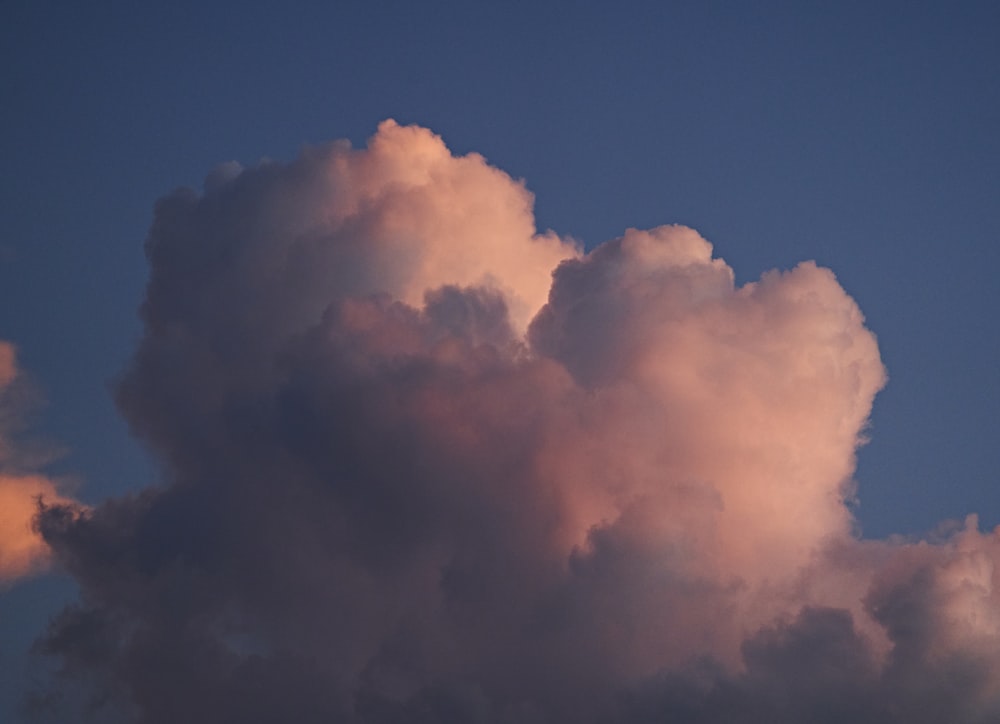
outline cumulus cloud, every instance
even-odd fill
[[[69,502],[59,494],[53,482],[43,476],[25,473],[21,468],[19,456],[11,438],[19,410],[14,393],[18,371],[14,346],[7,342],[0,341],[0,588],[18,579],[44,570],[49,560],[49,550],[33,523],[40,499],[46,499],[53,504]]]
[[[994,580],[1000,541],[970,523],[933,543],[860,540],[849,510],[855,457],[875,395],[886,381],[875,338],[831,271],[807,263],[742,286],[697,231],[675,225],[628,232],[584,254],[569,241],[535,231],[528,191],[476,154],[456,158],[432,132],[387,121],[363,150],[341,143],[309,149],[293,162],[219,167],[200,192],[180,190],[159,201],[147,244],[151,274],[142,314],[146,331],[118,389],[118,403],[133,428],[164,463],[161,485],[87,510],[65,503],[46,504],[36,523],[46,542],[81,585],[80,600],[57,617],[38,645],[92,692],[93,714],[140,722],[623,722],[986,722],[998,716],[1000,608]]]

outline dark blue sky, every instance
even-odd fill
[[[983,526],[1000,524],[1000,431],[998,229],[1000,225],[1000,12],[993,3],[709,3],[405,3],[401,2],[96,4],[13,0],[5,4],[0,31],[0,219],[0,338],[11,340],[48,404],[35,421],[35,434],[67,450],[50,471],[81,478],[80,496],[91,501],[144,485],[155,476],[114,409],[107,388],[134,348],[146,271],[142,245],[155,199],[178,185],[196,185],[221,160],[291,159],[302,145],[345,137],[360,146],[384,117],[429,126],[456,152],[478,151],[534,191],[538,225],[594,245],[633,227],[682,222],[699,230],[745,281],[808,258],[830,267],[860,305],[878,339],[891,382],[875,401],[870,444],[860,453],[858,515],[866,536],[925,532],[942,520],[978,511]],[[0,630],[8,632],[34,596],[50,596],[51,583],[37,583],[9,595]]]

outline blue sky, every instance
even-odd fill
[[[857,515],[866,536],[925,533],[943,520],[977,512],[984,528],[1000,524],[1000,412],[997,230],[1000,226],[1000,44],[1000,10],[986,2],[782,3],[412,3],[82,4],[11,1],[0,25],[0,98],[0,338],[11,341],[46,404],[34,417],[31,435],[65,451],[47,471],[80,479],[80,497],[92,503],[155,481],[156,473],[115,409],[108,390],[134,349],[147,270],[142,248],[155,200],[178,185],[198,186],[210,168],[226,160],[291,159],[303,145],[345,137],[360,147],[385,117],[430,127],[458,154],[476,150],[536,193],[536,223],[593,246],[630,228],[680,222],[700,230],[743,282],[809,258],[831,268],[860,306],[877,338],[891,381],[875,400],[869,443],[860,454]],[[0,630],[23,647],[45,604],[61,596],[57,584],[40,580],[8,594]],[[0,666],[21,666],[9,655]]]

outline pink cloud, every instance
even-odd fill
[[[363,150],[340,143],[310,149],[291,163],[219,169],[201,194],[182,189],[160,201],[147,244],[152,272],[143,311],[145,334],[117,393],[125,417],[165,465],[162,486],[85,511],[73,505],[49,505],[38,522],[46,541],[82,587],[81,605],[66,610],[40,644],[73,674],[116,683],[108,701],[150,722],[288,718],[292,700],[302,721],[726,721],[983,722],[998,712],[996,537],[968,527],[934,544],[858,540],[850,510],[855,460],[874,397],[887,381],[874,336],[832,272],[809,262],[736,287],[732,270],[695,230],[676,226],[634,230],[583,255],[569,241],[535,231],[529,192],[476,154],[456,157],[428,130],[386,121]]]

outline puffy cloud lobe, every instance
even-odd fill
[[[365,150],[353,150],[344,142],[308,149],[292,164],[265,163],[245,171],[229,163],[209,176],[203,196],[184,188],[159,201],[147,245],[152,273],[142,314],[150,331],[138,351],[137,373],[128,377],[119,394],[121,406],[140,432],[187,417],[187,431],[161,429],[149,435],[154,444],[177,441],[179,449],[194,450],[203,435],[198,422],[176,406],[194,397],[207,407],[220,404],[227,390],[244,383],[253,387],[270,374],[273,361],[290,334],[314,325],[328,306],[339,299],[380,293],[419,308],[426,292],[446,285],[491,287],[503,294],[513,327],[523,329],[547,297],[551,270],[560,260],[577,254],[575,247],[552,234],[535,233],[530,192],[476,154],[454,158],[439,138],[427,130],[385,121]]]
[[[994,579],[1000,532],[987,535],[976,532],[974,519],[962,531],[938,545],[866,543],[881,550],[865,552],[881,562],[864,605],[881,625],[893,645],[883,662],[874,643],[860,632],[848,610],[807,606],[798,614],[762,628],[743,643],[744,670],[736,674],[697,663],[654,677],[621,696],[620,720],[636,722],[671,720],[720,723],[735,722],[790,724],[794,722],[902,722],[921,724],[949,721],[988,724],[1000,716],[1000,647],[997,640],[998,599]]]
[[[651,232],[630,231],[621,239],[604,245],[583,261],[567,262],[556,272],[551,301],[531,327],[534,346],[561,361],[581,384],[617,396],[622,388],[640,391],[653,418],[624,409],[607,431],[627,429],[618,448],[645,436],[654,468],[625,476],[633,483],[646,476],[649,495],[663,495],[665,480],[682,479],[716,493],[722,505],[716,563],[744,576],[756,565],[771,571],[795,570],[826,536],[844,533],[850,521],[842,502],[851,475],[858,433],[885,378],[873,336],[863,327],[861,314],[830,273],[808,262],[786,274],[772,273],[736,291],[731,270],[720,260],[711,260],[711,246],[690,229],[663,226]]]
[[[46,507],[37,523],[59,560],[81,584],[81,601],[56,620],[39,645],[62,661],[65,675],[92,683],[96,700],[138,722],[301,721],[410,722],[868,721],[917,722],[931,710],[952,721],[985,721],[996,712],[996,538],[969,527],[936,545],[857,540],[847,506],[857,444],[884,374],[874,337],[832,273],[808,263],[736,288],[732,272],[698,233],[680,226],[630,231],[583,256],[555,236],[535,233],[527,191],[475,155],[456,158],[428,131],[385,122],[365,150],[340,144],[308,150],[293,163],[217,169],[201,194],[180,190],[159,203],[148,243],[152,275],[143,309],[146,333],[118,391],[123,413],[164,462],[163,486],[86,511],[65,504]]]

